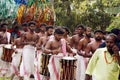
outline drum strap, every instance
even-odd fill
[[[66,43],[65,39],[61,39],[62,49],[62,51],[65,57],[67,55],[66,48]]]

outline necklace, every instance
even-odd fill
[[[115,59],[116,61],[116,57],[114,55],[111,61],[109,63],[106,56],[106,51],[104,51],[104,58],[107,64],[111,64]]]

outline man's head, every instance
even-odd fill
[[[115,33],[113,34],[117,35],[118,39],[116,40],[120,41],[120,29],[116,28],[113,28],[111,31],[111,33]]]
[[[95,40],[97,41],[101,41],[103,39],[104,33],[102,30],[97,30],[94,32]]]
[[[15,26],[14,31],[15,32],[17,33],[19,30],[19,26],[17,26],[19,25]]]
[[[46,32],[48,36],[52,35],[53,33],[53,28],[54,30],[53,26],[47,26],[46,28]]]
[[[115,44],[116,45],[117,36],[115,34],[111,33],[112,34],[108,34],[106,37],[106,46],[109,52],[113,53],[112,48]]]
[[[2,23],[0,27],[1,27],[1,31],[6,32],[7,28],[7,23]]]
[[[28,26],[30,30],[30,31],[34,31],[36,27],[36,22],[32,21],[31,20],[28,24]]]
[[[78,25],[76,29],[77,29],[78,34],[81,35],[83,34],[85,29],[83,25]]]
[[[69,35],[70,33],[69,29],[67,27],[63,27],[64,35]]]
[[[85,30],[85,34],[89,39],[91,36],[92,29],[90,27],[86,27]]]
[[[24,23],[21,25],[23,30],[26,32],[28,31],[28,23],[24,22],[26,23]]]
[[[62,28],[59,28],[55,29],[54,35],[56,40],[60,41],[63,36],[64,32]]]
[[[42,23],[41,25],[40,23],[40,28],[41,32],[45,32],[46,30],[46,26],[48,26],[44,23]]]

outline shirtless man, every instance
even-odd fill
[[[40,24],[39,28],[40,26],[40,31],[41,35],[39,36],[43,37],[41,36],[45,36],[46,28],[47,25],[43,23],[41,24]]]
[[[91,41],[87,46],[85,49],[85,54],[82,56],[87,57],[91,57],[93,55],[89,53],[91,52],[94,53],[97,48],[99,48],[99,46],[103,41],[103,33],[104,35],[103,31],[99,30],[97,30],[94,32],[95,40]]]
[[[67,27],[63,27],[64,34],[63,37],[67,42],[69,45],[70,43],[71,37],[69,36],[70,32],[68,28]]]
[[[62,51],[61,46],[62,48],[61,40],[63,37],[64,32],[63,31],[61,28],[57,28],[56,30],[55,28],[54,37],[54,38],[49,40],[46,45],[44,51],[46,54],[50,54],[50,53],[54,55],[55,54],[61,53]],[[66,46],[67,51],[71,52],[73,51],[71,51],[69,46]]]
[[[21,34],[19,38],[15,39],[12,45],[12,47],[14,50],[15,51],[12,56],[11,70],[12,80],[14,76],[15,75],[19,76],[19,69],[22,58],[22,50],[24,46],[23,41],[24,43],[25,38],[24,40],[24,34]],[[15,46],[15,47],[14,48],[14,46]]]
[[[28,23],[28,30],[29,28],[28,32],[25,33],[25,39],[23,43],[25,46],[23,47],[22,62],[20,66],[20,74],[22,77],[23,75],[25,80],[29,80],[30,75],[33,74],[34,74],[34,66],[35,52],[36,43],[38,40],[37,41],[38,37],[35,33],[34,35],[35,26],[36,28],[36,23],[33,21],[32,21]]]
[[[77,48],[77,47],[80,39],[81,40],[84,36],[83,37],[84,30],[84,26],[83,25],[79,25],[78,24],[77,29],[78,34],[72,36],[71,43],[70,42],[71,47],[75,48],[76,50]]]
[[[27,32],[28,30],[28,23],[24,22],[26,23],[21,24],[22,28],[21,33]]]
[[[76,77],[77,79],[75,80],[81,80],[79,79],[84,80],[85,78],[85,72],[88,61],[87,57],[86,59],[85,57],[84,59],[83,52],[86,52],[84,51],[87,45],[87,44],[91,42],[91,28],[90,27],[86,27],[85,29],[84,36],[79,42],[78,45],[78,50],[77,48],[78,55],[76,55],[77,61],[77,65],[76,72],[77,70],[76,74],[77,76]],[[80,55],[80,53],[81,53],[81,54]]]
[[[79,42],[78,47],[77,51],[78,49],[78,54],[79,53],[79,51],[85,51],[85,49],[88,43],[90,43],[92,39],[91,36],[92,38],[91,33],[92,32],[90,27],[86,27],[85,31],[85,35]],[[79,54],[79,55],[83,55],[81,54]]]
[[[39,38],[39,41],[37,45],[37,48],[40,49],[45,46],[45,45],[49,39],[50,37],[53,33],[53,26],[47,26],[46,28],[46,32],[45,36]]]

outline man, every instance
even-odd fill
[[[116,35],[112,34],[110,34],[106,36],[106,47],[104,48],[98,48],[94,53],[92,57],[93,58],[91,58],[86,71],[86,79],[84,80],[91,80],[91,76],[92,78],[92,80],[118,80],[118,78],[120,71],[120,62],[119,49],[116,44],[116,39],[117,39]]]
[[[83,80],[85,79],[85,72],[88,61],[88,58],[86,58],[83,56],[85,52],[85,49],[88,43],[90,43],[92,39],[91,36],[91,28],[90,27],[86,27],[85,30],[84,34],[85,34],[83,38],[79,41],[77,50],[78,54],[77,56],[76,54],[77,62],[77,70],[76,68],[77,71],[76,76],[77,74],[77,79],[75,80],[80,80],[78,79]]]
[[[114,28],[113,28],[110,33],[112,33],[116,35],[117,35],[118,39],[117,37],[117,44],[120,49],[120,29]],[[104,41],[99,47],[100,48],[107,46],[106,45]]]
[[[59,29],[55,29],[54,36],[54,38],[48,41],[45,47],[44,52],[47,54],[51,53],[52,54],[57,54],[61,52],[61,40],[63,37],[64,32],[63,31],[61,28],[57,28]],[[55,45],[54,46],[54,44],[55,44]]]
[[[9,44],[11,40],[11,36],[9,32],[7,32],[7,24],[6,23],[2,23],[1,25],[0,38],[0,44]]]
[[[2,23],[0,27],[1,27],[0,30],[1,28],[0,35],[0,77],[6,76],[7,77],[11,76],[10,75],[10,65],[11,63],[7,61],[5,61],[5,57],[8,56],[4,54],[4,52],[3,47],[8,44],[10,44],[11,39],[11,35],[8,31],[7,33],[7,23]],[[4,57],[3,58],[3,56],[4,56]],[[10,57],[10,56],[9,55],[9,57]],[[2,58],[4,59],[1,59]],[[3,72],[5,73],[2,73]]]
[[[14,26],[10,32],[11,34],[12,41],[13,43],[14,39],[19,38],[21,33],[20,34],[19,26],[17,24],[15,27]]]
[[[22,28],[21,34],[22,33],[29,31],[28,30],[28,23],[24,22],[26,23],[21,24]]]
[[[23,75],[25,80],[29,80],[30,75],[33,74],[34,74],[34,66],[35,52],[36,42],[38,41],[38,37],[35,33],[34,31],[36,27],[36,23],[34,21],[30,21],[28,24],[28,30],[29,28],[28,32],[25,33],[25,39],[23,43],[25,46],[23,47],[22,62],[20,66],[20,74],[22,77]]]
[[[69,44],[70,44],[71,37],[69,36],[70,32],[68,28],[67,27],[63,27],[64,34],[63,37],[66,41],[68,45]]]
[[[47,25],[43,23],[41,24],[40,24],[39,28],[40,26],[40,29],[41,37],[45,35],[46,27]]]
[[[77,49],[77,47],[80,39],[81,41],[82,37],[83,39],[84,27],[83,25],[79,25],[78,24],[77,29],[78,34],[72,36],[71,43],[70,44],[72,48],[73,46],[73,48]]]
[[[62,39],[63,37],[64,32],[62,28],[57,28],[56,30],[55,28],[54,37],[53,38],[49,40],[45,46],[44,53],[48,54],[52,54],[51,58],[50,58],[48,67],[49,67],[50,72],[51,80],[57,80],[55,75],[53,74],[55,73],[54,70],[55,68],[59,70],[57,70],[58,73],[60,69],[57,68],[61,67],[59,65],[59,60],[61,59],[61,55],[62,57],[66,55],[67,55],[66,52],[70,52],[67,54],[72,53],[72,51],[69,45],[67,45],[66,41],[64,39]],[[52,67],[52,64],[54,64],[55,67]],[[63,44],[64,41],[66,42],[64,43]],[[59,57],[56,57],[57,56]],[[53,63],[52,62],[53,60]]]
[[[88,44],[85,49],[85,53],[81,56],[87,57],[91,57],[92,55],[99,46],[103,41],[103,31],[99,30],[97,30],[94,32],[94,36],[95,40],[93,40],[89,43]],[[78,52],[78,54],[79,54],[79,53]]]
[[[85,36],[79,41],[78,45],[78,49],[76,50],[81,51],[79,50],[84,51],[88,43],[90,43],[92,39],[91,37],[92,37],[91,33],[92,31],[90,27],[86,27],[85,30]]]
[[[53,33],[53,26],[47,26],[46,28],[46,32],[45,36],[39,38],[39,43],[38,41],[37,48],[39,49],[43,49],[41,48],[46,46],[45,45],[49,39],[50,37]]]
[[[25,39],[23,38],[25,38],[24,35],[25,34],[21,34],[19,38],[15,39],[12,45],[12,47],[14,50],[14,52],[12,56],[11,70],[12,80],[14,76],[15,75],[19,76],[19,71],[20,67],[19,69],[21,63],[22,57],[22,52],[24,45],[23,43]],[[15,46],[15,47],[14,48],[14,46]]]

